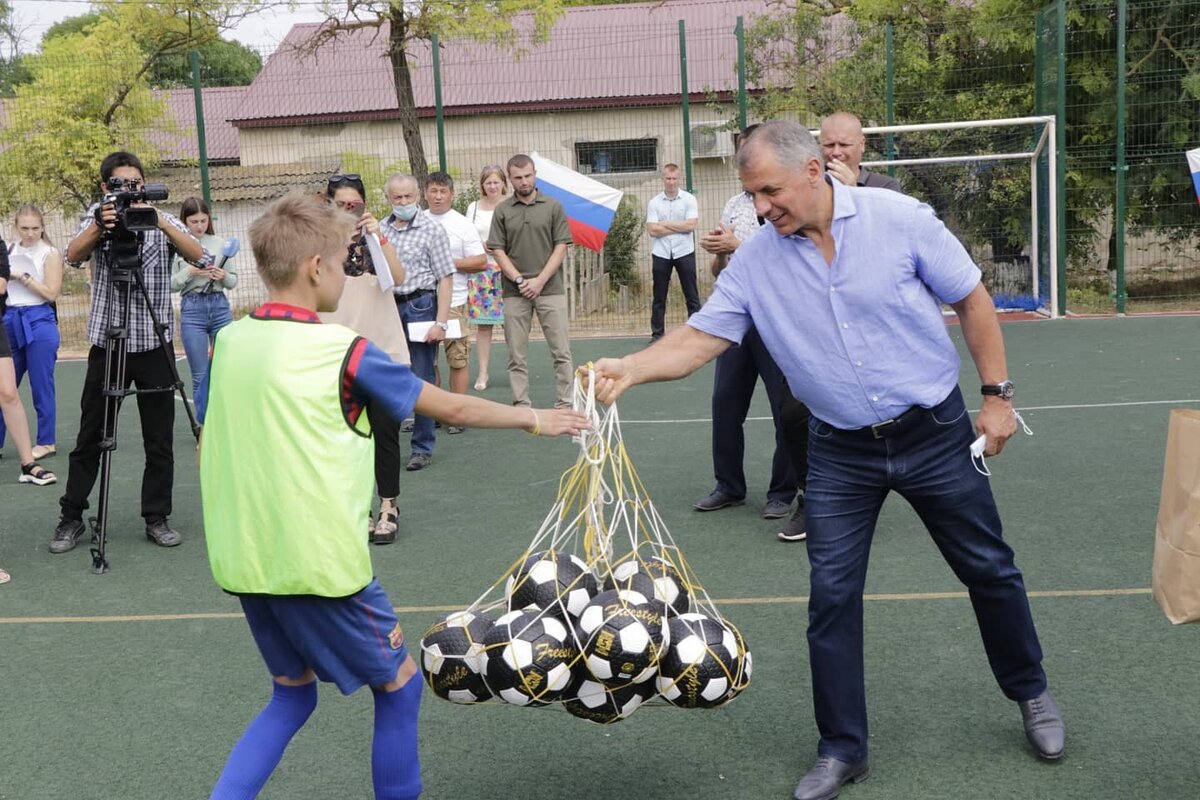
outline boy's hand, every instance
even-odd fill
[[[589,420],[583,413],[567,409],[534,409],[534,414],[538,424],[536,428],[532,427],[526,430],[531,433],[544,436],[556,436],[565,434],[576,435],[581,431],[591,428]]]

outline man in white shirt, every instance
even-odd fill
[[[652,252],[653,299],[651,318],[652,341],[660,338],[664,332],[666,302],[672,269],[678,273],[689,317],[700,309],[696,270],[694,233],[698,220],[698,203],[693,195],[679,188],[682,172],[678,165],[667,163],[662,172],[664,191],[655,196],[647,206],[647,233],[653,239]]]
[[[450,371],[450,392],[463,394],[467,393],[469,358],[469,338],[467,334],[466,306],[468,294],[468,274],[482,272],[488,264],[483,243],[474,225],[461,214],[452,208],[454,193],[453,180],[449,174],[439,171],[431,174],[426,182],[425,195],[428,217],[440,223],[449,237],[451,257],[455,268],[452,285],[449,320],[457,320],[460,334],[456,339],[448,337],[444,340],[446,356]],[[464,428],[450,425],[447,429],[448,434],[462,433]]]

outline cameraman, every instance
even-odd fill
[[[82,518],[99,470],[103,430],[106,347],[108,326],[119,320],[120,299],[110,274],[115,265],[105,247],[104,236],[117,233],[117,211],[112,202],[101,202],[89,208],[67,250],[67,261],[76,266],[92,258],[91,307],[86,333],[91,344],[81,400],[81,418],[76,446],[70,454],[66,491],[60,500],[61,518],[48,549],[53,553],[64,553],[74,548],[85,527]],[[147,538],[159,546],[172,547],[181,543],[181,536],[167,524],[172,502],[175,400],[172,394],[174,353],[160,346],[147,305],[135,285],[130,293],[128,352],[123,389],[135,382],[140,393],[136,395],[146,459],[142,482],[141,508]],[[157,211],[157,228],[146,232],[140,250],[141,276],[149,301],[169,343],[173,327],[170,281],[172,250],[188,261],[209,267],[214,259],[175,216]],[[107,156],[100,165],[101,192],[139,193],[145,184],[141,161],[132,153],[116,152]],[[148,207],[143,201],[130,206]]]

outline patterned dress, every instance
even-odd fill
[[[503,307],[501,273],[494,259],[488,254],[488,267],[484,271],[469,275],[467,307],[467,318],[478,325],[494,325],[503,323]],[[493,210],[480,209],[477,202],[472,202],[468,207],[465,215],[474,225],[479,232],[481,239],[486,243],[490,232]]]

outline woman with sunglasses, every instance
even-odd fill
[[[486,390],[489,381],[490,353],[494,327],[503,324],[503,303],[500,271],[489,249],[488,254],[488,264],[484,271],[469,276],[469,291],[467,303],[468,318],[476,325],[476,340],[479,370],[474,387],[477,391]],[[491,165],[483,167],[479,181],[481,197],[468,205],[465,216],[474,224],[486,246],[494,210],[507,197],[508,185],[504,170],[498,166]]]
[[[390,287],[385,289],[377,274],[379,270],[387,270],[394,285],[402,284],[405,272],[395,248],[381,234],[378,220],[366,207],[366,190],[361,178],[358,174],[338,174],[329,178],[325,193],[325,200],[358,219],[357,233],[348,258],[346,283],[337,310],[319,315],[324,322],[344,325],[379,346],[397,362],[406,364],[410,362],[402,324]],[[375,476],[380,499],[378,519],[368,523],[370,542],[379,545],[391,544],[396,537],[398,513],[396,501],[399,491],[400,467],[399,425],[387,413],[376,413],[368,406],[366,410],[375,438]],[[372,234],[378,239],[386,264],[373,263],[363,238]]]

